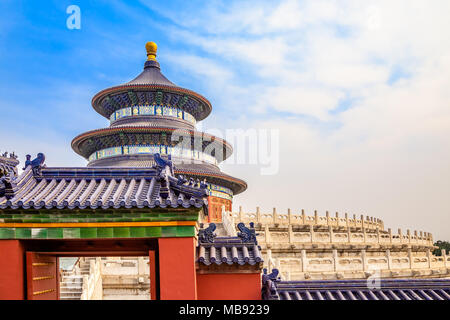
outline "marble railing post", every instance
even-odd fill
[[[349,228],[349,222],[348,215],[349,214],[345,213],[346,227]]]
[[[363,242],[366,243],[367,242],[366,239],[367,235],[366,234],[366,228],[364,227],[362,228],[363,238]]]
[[[408,254],[409,264],[409,268],[412,269],[413,267],[412,249],[410,248],[408,248]]]
[[[361,215],[361,227],[363,230],[365,226],[364,217],[365,216]]]
[[[306,223],[306,215],[304,209],[301,210],[302,214],[302,222],[304,226]]]
[[[315,224],[318,224],[318,215],[317,210],[314,210],[314,218]]]
[[[403,237],[401,228],[398,229],[398,234],[400,241],[400,243],[403,243]]]
[[[407,229],[407,231],[408,243],[411,243],[411,233],[409,229]]]
[[[261,218],[260,207],[256,207],[256,216],[258,224],[260,221],[261,223]]]
[[[272,271],[272,253],[271,249],[267,249],[267,258],[268,266],[267,264],[268,272],[269,273],[273,272]]]
[[[274,224],[277,223],[277,213],[276,208],[273,208],[273,222]]]
[[[330,236],[330,243],[333,243],[334,239],[333,240],[334,235],[333,232],[333,228],[330,224],[328,227],[328,229]]]
[[[392,268],[392,263],[391,259],[390,250],[388,250],[390,249],[386,250],[386,256],[388,263],[388,270],[391,270]]]
[[[377,239],[377,243],[380,244],[381,242],[380,234],[380,230],[378,226],[376,227]]]
[[[338,256],[337,249],[333,249],[332,253],[333,255],[333,262],[334,272],[337,272],[338,270]]]
[[[428,263],[428,268],[431,268],[431,257],[432,255],[430,249],[427,249],[426,251]]]
[[[302,272],[306,272],[307,270],[307,263],[306,250],[304,249],[302,249],[301,252],[302,269]]]
[[[392,245],[392,240],[393,242],[392,237],[392,232],[391,228],[388,228],[389,240],[389,241]]]
[[[294,222],[293,219],[292,215],[291,210],[292,209],[288,208],[288,224],[290,225]]]
[[[271,241],[270,233],[268,225],[266,224],[264,228],[265,234],[265,239],[266,245],[270,243]]]
[[[292,226],[290,223],[288,226],[288,233],[289,243],[293,243],[294,238],[293,229],[292,231]]]
[[[330,224],[330,218],[329,213],[330,212],[326,211],[326,214],[327,226],[331,225]]]
[[[367,270],[366,253],[366,251],[365,250],[361,250],[361,254],[362,266],[362,270],[365,271]]]
[[[138,257],[138,262],[137,260],[138,268],[138,275],[141,276],[145,275],[146,265],[146,264],[143,257]]]
[[[441,249],[441,255],[443,258],[444,263],[444,267],[447,267],[447,256],[446,251],[445,249]]]

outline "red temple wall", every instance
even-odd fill
[[[24,281],[25,277],[25,249],[19,240],[0,240],[0,300],[21,300],[25,299],[25,285]]]
[[[160,292],[160,300],[197,300],[195,260],[195,241],[194,237],[188,237],[184,238],[158,238],[159,250]]]
[[[197,274],[197,294],[198,300],[261,300],[261,277],[260,273],[218,273],[216,274]]]

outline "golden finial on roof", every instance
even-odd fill
[[[147,61],[153,60],[151,61],[156,61],[156,57],[157,47],[156,43],[152,42],[147,42],[145,46],[146,47],[147,55]]]

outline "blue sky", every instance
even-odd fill
[[[450,188],[450,95],[450,23],[446,13],[450,11],[448,1],[381,1],[329,0],[299,1],[290,0],[276,1],[33,1],[5,0],[0,2],[0,122],[1,150],[16,151],[23,161],[26,154],[46,153],[48,166],[84,166],[87,162],[71,150],[70,143],[75,136],[85,131],[108,126],[108,121],[95,112],[89,104],[93,95],[104,88],[128,81],[140,73],[146,58],[144,45],[148,40],[158,43],[158,58],[163,72],[172,82],[202,94],[213,103],[213,112],[200,129],[254,128],[278,130],[280,134],[279,157],[279,173],[271,176],[260,175],[260,166],[224,164],[223,170],[248,181],[249,189],[234,201],[251,212],[258,205],[265,211],[293,209],[297,213],[300,209],[371,215],[385,220],[387,226],[431,231],[439,238],[450,238],[450,210],[448,195]],[[73,4],[81,8],[81,30],[68,30],[66,8]]]

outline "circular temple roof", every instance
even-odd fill
[[[166,78],[161,72],[160,65],[156,60],[156,44],[149,42],[146,46],[148,58],[144,65],[144,70],[134,79],[121,85],[110,87],[99,92],[92,98],[92,105],[95,110],[108,119],[115,110],[137,104],[157,104],[164,103],[164,98],[173,106],[184,109],[189,112],[199,121],[204,119],[211,113],[212,107],[211,103],[203,96],[193,91],[178,86]]]

